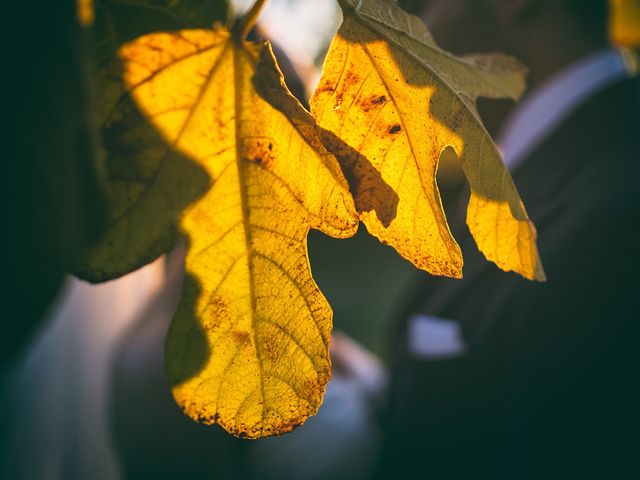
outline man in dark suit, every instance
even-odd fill
[[[633,56],[623,55],[607,46],[605,0],[434,0],[403,3],[423,15],[440,46],[458,53],[497,49],[519,57],[529,68],[529,93],[502,126],[498,141],[529,214],[538,229],[538,243],[548,282],[539,285],[498,269],[479,254],[464,223],[465,199],[451,221],[465,258],[464,279],[458,280],[423,276],[398,327],[393,346],[391,391],[385,421],[385,439],[380,469],[380,478],[403,478],[403,473],[419,474],[419,478],[621,478],[630,466],[638,472],[638,371],[640,307],[637,297],[640,233],[640,81],[634,75]]]

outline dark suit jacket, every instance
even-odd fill
[[[420,474],[416,478],[580,478],[604,475],[612,479],[628,465],[640,472],[640,443],[638,390],[640,345],[640,293],[638,289],[640,234],[640,81],[624,80],[596,95],[581,107],[529,157],[513,177],[528,211],[538,230],[538,244],[549,281],[543,284],[529,282],[514,274],[501,272],[479,254],[465,227],[456,227],[465,258],[464,279],[423,278],[399,326],[394,345],[392,387],[384,423],[385,439],[380,470],[380,478],[403,478],[402,473]],[[417,311],[460,322],[469,354],[453,360],[427,361],[410,357],[406,345],[406,318]]]

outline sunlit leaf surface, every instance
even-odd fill
[[[448,230],[435,181],[438,158],[448,145],[459,154],[472,189],[468,223],[482,252],[502,268],[514,270],[529,278],[544,278],[535,247],[535,233],[494,145],[479,120],[474,104],[477,96],[518,97],[523,87],[521,66],[509,58],[498,56],[457,59],[436,48],[421,23],[389,2],[365,1],[342,1],[346,19],[330,50],[321,84],[312,103],[322,129],[286,89],[269,45],[243,42],[221,27],[139,36],[146,14],[128,23],[129,15],[113,15],[120,7],[139,9],[188,24],[194,11],[212,7],[211,2],[192,0],[175,4],[166,0],[123,2],[97,1],[96,19],[98,63],[109,59],[122,39],[138,38],[119,49],[117,62],[106,62],[97,76],[105,187],[110,210],[109,228],[102,242],[86,254],[76,273],[93,282],[118,277],[152,260],[169,249],[180,235],[187,239],[186,274],[183,296],[167,339],[166,367],[175,399],[188,415],[204,424],[217,423],[236,435],[254,438],[289,431],[318,410],[330,372],[328,349],[332,311],[311,277],[306,240],[311,227],[341,239],[354,234],[360,216],[370,231],[418,266],[436,274],[461,276],[461,252]],[[325,146],[339,156],[351,185],[347,185],[337,160]]]
[[[151,34],[124,46],[120,52],[124,65],[124,80],[139,108],[177,153],[197,164],[209,177],[212,187],[180,216],[179,227],[188,238],[186,265],[187,278],[179,306],[167,340],[167,369],[176,401],[189,416],[204,423],[217,423],[238,436],[257,437],[289,431],[317,410],[331,372],[327,348],[331,325],[331,310],[311,277],[306,242],[308,230],[313,227],[338,238],[353,235],[358,222],[348,187],[335,158],[326,151],[317,138],[312,118],[286,90],[269,46],[248,44],[234,39],[223,29]],[[172,184],[178,189],[184,178],[174,170]]]
[[[466,221],[479,248],[487,258],[505,270],[513,270],[530,279],[545,279],[537,251],[535,228],[529,220],[510,176],[492,140],[482,125],[474,105],[478,96],[517,98],[524,89],[523,68],[512,58],[498,55],[457,58],[437,48],[420,19],[406,13],[393,2],[378,0],[340,0],[344,15],[343,23],[328,52],[320,84],[311,101],[312,111],[323,132],[323,141],[342,163],[350,182],[360,216],[370,232],[422,269],[434,274],[461,277],[463,263],[460,250],[448,228],[435,179],[440,153],[450,145],[459,157],[472,191]]]

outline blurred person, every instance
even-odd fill
[[[538,246],[549,281],[537,284],[500,270],[478,252],[464,222],[467,198],[463,198],[450,223],[463,252],[465,264],[463,280],[421,276],[392,337],[391,384],[384,420],[384,442],[378,478],[402,478],[410,473],[424,478],[619,478],[636,465],[638,414],[637,376],[640,309],[635,293],[640,262],[637,252],[640,204],[638,135],[640,131],[640,83],[633,54],[620,52],[607,44],[605,0],[416,0],[399,2],[424,18],[437,43],[456,54],[496,50],[517,56],[529,69],[529,91],[521,103],[506,117],[492,113],[490,129],[499,131],[497,142],[538,233]]]
[[[3,6],[3,18],[22,21],[7,21],[0,32],[1,43],[12,47],[5,49],[5,67],[0,82],[3,91],[2,140],[0,144],[0,216],[3,226],[0,236],[0,296],[2,331],[0,335],[0,479],[58,478],[71,470],[79,471],[89,463],[109,473],[112,465],[105,451],[104,437],[92,414],[103,406],[99,399],[103,384],[92,375],[100,372],[99,361],[75,362],[85,347],[96,347],[94,335],[82,344],[73,344],[86,331],[88,313],[87,304],[78,301],[86,289],[63,276],[77,261],[78,253],[101,237],[105,222],[105,207],[101,193],[93,113],[93,87],[89,75],[88,33],[77,18],[75,0],[32,3],[12,2]],[[75,444],[79,431],[96,433],[78,449],[80,456],[71,461],[67,446]],[[76,301],[74,307],[52,306],[55,296],[64,291]],[[81,405],[63,404],[57,400],[72,398],[66,393],[72,389],[86,401]],[[65,325],[74,324],[79,330],[63,333]],[[100,359],[105,350],[98,344],[95,356]],[[89,381],[79,389],[79,377]],[[32,35],[24,35],[26,23]]]
[[[43,328],[7,372],[2,393],[4,421],[2,427],[3,447],[0,451],[0,479],[120,479],[121,472],[112,448],[107,417],[111,384],[109,377],[110,365],[122,336],[150,305],[163,305],[157,300],[166,296],[172,273],[165,273],[164,258],[153,263],[120,279],[97,285],[91,285],[71,277],[66,277],[61,293],[42,320]]]

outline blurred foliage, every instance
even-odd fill
[[[627,47],[636,47],[640,46],[640,0],[609,0],[610,4],[609,27],[609,31],[611,40],[614,44]]]

